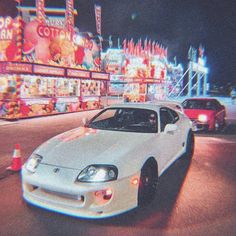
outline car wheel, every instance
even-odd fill
[[[187,159],[191,159],[194,153],[194,144],[195,144],[193,131],[189,131],[187,138],[186,149],[184,157]]]
[[[146,205],[152,201],[155,195],[156,190],[157,186],[158,177],[157,170],[157,165],[155,161],[149,161],[142,167],[141,171],[139,184],[138,195],[138,206],[141,207]]]
[[[220,127],[221,132],[223,129],[224,131],[225,126],[226,128],[226,124],[225,113],[224,115],[221,122]]]
[[[226,122],[225,115],[223,119],[222,126],[225,127],[226,126]]]

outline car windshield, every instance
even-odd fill
[[[107,130],[120,131],[130,132],[149,133],[157,133],[157,113],[153,110],[146,109],[130,108],[109,108],[102,111],[97,115],[88,123],[87,127],[97,129]]]
[[[208,100],[199,100],[195,99],[197,100],[191,99],[193,100],[187,100],[183,102],[183,105],[182,103],[184,109],[196,109],[211,110],[215,110],[216,108],[216,103],[215,105],[214,101]]]

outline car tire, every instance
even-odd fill
[[[222,132],[226,124],[225,119],[223,119],[225,120],[221,122],[223,123],[221,123],[217,121],[215,121],[214,129],[212,130],[214,134],[215,132],[217,134]]]
[[[226,125],[226,119],[224,115],[223,122],[222,126],[225,127]]]
[[[223,121],[221,127],[222,132],[226,127],[226,120],[224,116]]]
[[[186,150],[184,156],[185,159],[192,159],[194,152],[194,147],[195,143],[193,131],[191,131],[193,130],[189,131],[187,138],[186,146]]]
[[[157,169],[157,163],[153,160],[152,160],[145,163],[141,170],[139,185],[138,194],[138,206],[141,207],[145,206],[150,203],[153,199],[155,195],[157,187],[158,178]]]

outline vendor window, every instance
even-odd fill
[[[61,97],[68,96],[69,96],[69,83],[68,79],[63,79],[61,78],[57,80],[57,87],[56,85],[57,92],[57,96]]]
[[[79,80],[73,79],[69,79],[69,96],[79,96],[80,94],[79,84]]]
[[[41,97],[47,97],[47,79],[45,78],[35,77],[27,76],[22,79],[21,92],[21,97],[24,98]]]

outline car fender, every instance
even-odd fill
[[[126,177],[134,175],[141,170],[143,166],[150,158],[155,160],[158,166],[158,159],[151,151],[147,151],[149,146],[151,145],[155,145],[147,142],[141,147],[139,147],[129,151],[123,159],[125,160],[125,164],[122,165],[119,161],[119,163],[113,163],[117,166],[118,170],[118,178],[126,178]],[[159,148],[160,148],[157,144],[156,146],[157,150],[157,153]]]

